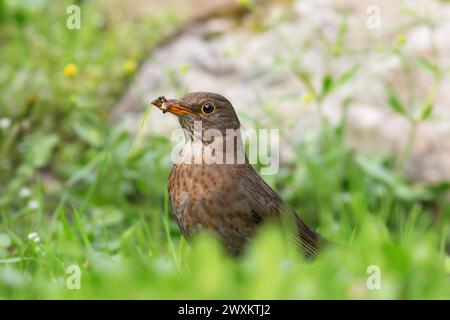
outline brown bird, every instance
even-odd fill
[[[207,229],[217,234],[225,246],[231,253],[236,255],[242,252],[249,241],[253,237],[263,221],[270,219],[277,220],[287,216],[295,221],[296,229],[296,237],[300,246],[307,255],[316,255],[319,242],[319,235],[307,226],[293,210],[289,209],[280,197],[260,176],[248,162],[239,131],[240,122],[231,103],[224,97],[216,93],[192,92],[179,99],[167,99],[162,96],[152,102],[159,109],[176,115],[185,133],[185,145],[170,174],[168,185],[170,205],[179,227],[184,236],[188,238],[199,229]],[[222,143],[217,143],[220,137],[224,137]],[[232,136],[226,132],[238,132]],[[215,135],[208,134],[211,130]]]

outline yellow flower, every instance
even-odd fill
[[[78,69],[76,65],[72,63],[69,63],[64,69],[64,75],[68,78],[74,77],[78,73]]]
[[[183,74],[188,72],[189,70],[189,65],[185,64],[184,63],[182,66],[180,66],[179,70],[181,71],[179,72]]]
[[[396,41],[398,45],[402,45],[405,44],[406,40],[406,36],[404,34],[400,34],[398,35],[397,36]]]
[[[236,1],[239,6],[244,7],[250,7],[252,5],[253,1],[251,0],[238,0]]]
[[[314,101],[314,96],[311,92],[307,92],[302,95],[301,100],[304,104],[308,105],[309,104],[313,101]]]
[[[122,67],[124,72],[127,74],[134,74],[137,68],[137,65],[135,61],[133,60],[128,60],[124,62]]]

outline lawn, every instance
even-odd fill
[[[201,234],[188,243],[183,239],[168,207],[167,180],[172,166],[170,156],[172,145],[169,137],[155,134],[143,136],[146,108],[142,109],[142,122],[137,133],[130,132],[108,119],[113,108],[146,57],[183,20],[176,8],[161,10],[145,17],[127,17],[120,6],[107,11],[103,2],[79,1],[85,21],[77,33],[65,27],[69,1],[0,1],[0,230],[0,299],[199,299],[231,298],[240,299],[450,299],[450,204],[448,196],[449,182],[424,185],[409,180],[404,169],[415,136],[413,130],[399,158],[392,155],[366,156],[355,153],[347,143],[345,116],[336,124],[327,121],[320,103],[328,96],[354,79],[358,66],[340,75],[326,75],[320,84],[313,84],[307,71],[294,59],[290,66],[306,89],[303,100],[312,100],[322,120],[320,128],[306,140],[297,143],[282,135],[282,139],[294,150],[295,156],[283,161],[279,173],[267,180],[304,219],[333,243],[314,259],[303,258],[278,226],[268,225],[263,228],[244,255],[237,258],[230,258],[212,235]],[[419,124],[429,120],[433,102],[429,96],[419,98],[419,107],[414,113],[405,105],[395,87],[387,86],[386,106],[410,120],[412,130]],[[429,61],[422,61],[412,67],[432,74],[437,84],[448,77],[448,72]],[[344,25],[334,49],[339,48],[345,29]],[[399,50],[402,41],[400,37],[393,50]],[[268,112],[276,124],[276,116]]]

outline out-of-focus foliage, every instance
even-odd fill
[[[171,165],[170,158],[171,143],[166,137],[133,135],[123,131],[108,122],[108,115],[144,56],[178,19],[169,13],[156,12],[152,19],[124,19],[91,2],[81,1],[83,21],[81,30],[74,32],[65,28],[67,2],[53,1],[18,2],[0,0],[0,232],[0,299],[15,298],[383,298],[391,299],[450,298],[450,262],[447,254],[450,206],[442,196],[448,185],[412,186],[402,175],[402,163],[396,164],[392,157],[373,158],[357,156],[348,148],[345,139],[345,111],[351,103],[351,97],[343,102],[343,118],[336,127],[323,118],[320,130],[293,147],[297,156],[282,167],[280,173],[269,180],[290,204],[324,235],[338,244],[329,246],[317,259],[304,259],[276,226],[265,227],[245,255],[237,259],[229,258],[211,235],[201,235],[188,245],[181,236],[169,213],[166,184]],[[321,84],[314,84],[305,68],[294,59],[288,64],[305,88],[304,102],[311,103],[323,116],[322,101],[352,79],[360,67],[356,65],[340,75],[324,74]],[[392,86],[388,86],[387,105],[409,118],[407,109]],[[345,18],[336,40],[330,48],[330,57],[345,54]],[[67,268],[74,265],[81,270],[81,290],[70,290],[66,285],[71,275]],[[379,267],[381,288],[370,290],[367,283],[371,275],[370,266]],[[412,122],[426,121],[432,109],[430,101],[424,100],[424,105]],[[426,70],[436,70],[432,62],[421,61]]]
[[[2,63],[0,71],[0,118],[10,122],[0,133],[0,151],[2,156],[0,162],[0,208],[9,216],[23,207],[23,200],[17,197],[22,187],[30,188],[35,196],[52,196],[67,191],[66,198],[69,202],[80,196],[79,192],[92,182],[91,172],[107,150],[113,146],[117,149],[128,139],[109,126],[107,120],[112,108],[134,72],[138,63],[154,44],[166,35],[170,25],[165,22],[177,20],[168,13],[160,12],[152,19],[128,20],[119,14],[121,9],[117,8],[114,14],[90,2],[83,3],[81,13],[81,30],[71,30],[66,27],[66,19],[70,16],[66,12],[69,1],[2,2],[2,17],[0,28],[1,47],[0,56]],[[55,206],[54,197],[46,198],[40,209],[45,210]],[[149,154],[140,154],[136,147],[133,162]],[[66,188],[69,184],[75,188]]]

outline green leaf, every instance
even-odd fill
[[[88,234],[85,229],[82,220],[80,213],[76,208],[73,208],[73,215],[75,223],[76,226],[81,237],[81,239],[86,248],[90,249],[91,247]]]
[[[425,187],[419,185],[417,186],[408,184],[403,180],[396,176],[395,172],[386,167],[376,159],[371,159],[361,156],[356,159],[357,163],[367,176],[369,176],[389,187],[392,194],[399,199],[406,201],[430,201],[433,197],[432,192]]]
[[[376,160],[379,159],[368,159],[370,158],[359,156],[361,157],[357,157],[356,162],[367,175],[389,186],[393,186],[395,183],[395,177],[394,173],[383,166],[383,164]]]
[[[354,66],[349,69],[340,75],[337,79],[333,79],[333,77],[329,74],[325,76],[322,82],[322,97],[324,97],[332,91],[342,86],[350,80],[356,75],[359,70],[359,66]]]
[[[425,58],[421,57],[422,58],[418,58],[416,61],[419,67],[423,67],[422,68],[431,72],[434,74],[438,74],[440,73],[440,69],[439,66],[433,63]]]
[[[11,240],[8,234],[2,233],[0,233],[0,248],[8,248],[11,244]]]
[[[424,121],[428,119],[431,115],[434,108],[434,106],[430,103],[426,103],[422,108],[419,117],[419,121]]]
[[[4,21],[6,16],[6,7],[5,2],[4,0],[0,0],[0,23],[1,25]]]
[[[348,18],[346,15],[342,20],[340,24],[336,41],[333,47],[332,52],[335,56],[339,56],[341,55],[343,50],[342,50],[346,41],[346,39],[348,28]]]
[[[140,129],[143,129],[146,121],[148,117],[149,116],[152,109],[150,106],[147,106],[147,108],[143,116],[141,121],[141,125]]]
[[[406,109],[405,108],[399,99],[396,93],[394,88],[390,85],[387,86],[388,99],[388,103],[392,110],[403,115],[407,115]]]
[[[33,137],[31,142],[29,151],[26,158],[30,161],[33,166],[38,168],[43,166],[47,164],[54,148],[57,144],[60,138],[55,134],[51,134],[49,135],[41,135]]]
[[[429,186],[428,185],[428,190],[437,196],[440,195],[441,195],[449,191],[450,191],[450,181],[447,181],[443,180]]]
[[[92,122],[88,121],[78,121],[73,124],[73,129],[82,140],[95,147],[98,147],[102,145],[105,139],[104,134],[100,129],[99,126]]]
[[[294,64],[292,68],[293,73],[294,73],[308,90],[315,96],[317,96],[316,91],[313,84],[312,85],[311,77],[308,71],[305,70],[296,64]]]
[[[12,257],[14,258],[0,259],[0,264],[9,264],[18,263],[23,261],[32,260],[31,258],[23,257],[25,258],[19,257]]]
[[[124,216],[122,212],[118,209],[111,206],[108,206],[104,207],[93,208],[92,213],[93,223],[97,226],[111,226],[120,224],[124,219]]]
[[[337,88],[343,85],[353,78],[356,75],[360,68],[359,66],[354,66],[345,72],[340,76],[338,78],[335,82],[333,87],[336,88]]]
[[[333,85],[333,79],[331,75],[327,74],[323,79],[322,84],[322,96],[326,96],[329,92],[331,89]]]

